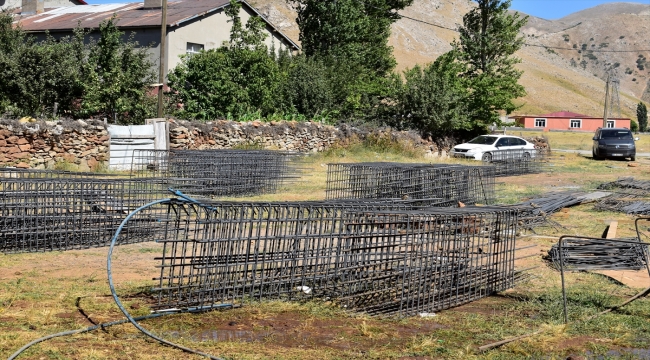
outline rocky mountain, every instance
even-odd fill
[[[516,54],[523,60],[519,67],[524,73],[520,82],[526,87],[528,95],[517,102],[523,106],[515,114],[537,114],[565,110],[597,116],[602,114],[605,94],[606,69],[613,68],[620,82],[620,100],[622,116],[635,118],[636,105],[640,99],[650,103],[650,50],[650,5],[630,3],[609,3],[575,13],[558,20],[548,20],[532,17],[522,31],[528,45]],[[404,15],[424,22],[403,18],[393,25],[390,43],[394,48],[394,54],[398,62],[398,70],[434,61],[437,57],[451,49],[449,44],[458,36],[456,32],[445,28],[455,29],[461,24],[463,15],[475,6],[475,2],[468,0],[415,0],[413,5],[400,12]],[[294,40],[298,40],[299,32],[295,19],[295,12],[285,0],[252,0],[253,4],[273,23]],[[627,52],[631,49],[646,49],[639,52]],[[433,26],[423,22],[441,25]]]

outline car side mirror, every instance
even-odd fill
[[[599,139],[595,136],[591,139],[593,140],[597,140]]]
[[[635,141],[639,141],[639,137],[635,137],[634,139]]]

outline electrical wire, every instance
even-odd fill
[[[393,13],[401,18],[403,18],[421,23],[440,28],[460,33],[459,29],[455,29],[438,24],[415,18],[411,17],[398,13]],[[588,52],[609,53],[625,53],[646,52],[650,52],[650,49],[619,50],[606,50],[597,49],[593,50],[583,50]],[[525,46],[545,48],[546,49],[562,50],[577,51],[583,51],[582,49],[551,46],[532,44],[524,42]],[[580,21],[579,23],[565,29],[555,32],[546,34],[544,35],[559,33],[570,29],[578,26],[582,24]],[[375,6],[365,3],[360,0],[357,1],[366,6],[380,10],[382,10]]]

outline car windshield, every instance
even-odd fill
[[[493,136],[479,136],[467,142],[470,144],[490,145],[493,144],[497,139],[497,137]]]
[[[601,139],[632,139],[632,135],[631,131],[627,130],[602,130],[601,133]]]

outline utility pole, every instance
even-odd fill
[[[610,78],[611,74],[608,72],[607,80],[606,81],[605,98],[604,113],[603,120],[603,124],[602,128],[607,128],[608,115],[609,111],[609,98]]]
[[[167,0],[162,0],[162,8],[161,31],[160,52],[159,69],[158,102],[157,117],[160,118],[164,117],[163,110],[164,110],[163,97],[164,88],[166,72],[165,60],[166,48],[166,39],[167,17]]]

